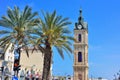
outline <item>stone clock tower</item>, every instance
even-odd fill
[[[74,36],[75,40],[74,45],[74,67],[73,65],[74,71],[74,80],[88,80],[88,29],[87,22],[84,22],[84,20],[82,16],[82,10],[80,10],[80,15],[78,19],[78,21],[79,22],[75,23]]]

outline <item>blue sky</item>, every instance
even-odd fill
[[[54,10],[56,10],[58,14],[58,15],[62,15],[64,17],[69,17],[73,24],[69,27],[72,32],[73,32],[74,24],[77,20],[79,15],[79,11],[81,7],[83,11],[84,20],[88,22],[89,34],[89,78],[92,74],[93,77],[97,77],[101,76],[102,77],[107,78],[110,80],[114,77],[112,76],[117,73],[120,69],[120,63],[119,65],[120,57],[120,0],[77,0],[34,0],[0,0],[0,17],[6,14],[6,11],[8,6],[13,8],[14,5],[16,5],[23,9],[25,5],[28,5],[32,7],[33,9],[33,11],[37,11],[40,13],[41,10],[52,12]],[[70,59],[65,53],[65,58],[63,61],[57,53],[56,50],[54,54],[53,74],[58,75],[68,75],[66,74],[72,75],[73,73],[73,59]]]

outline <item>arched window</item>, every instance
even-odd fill
[[[82,53],[80,52],[78,52],[78,62],[82,62]]]
[[[80,43],[82,39],[81,38],[81,34],[79,34],[78,36],[78,40]]]
[[[78,80],[82,80],[82,74],[78,74]]]

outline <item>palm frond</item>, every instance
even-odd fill
[[[71,45],[65,44],[62,45],[71,53],[73,52],[70,46]]]
[[[7,36],[4,37],[0,39],[1,43],[0,41],[0,46],[3,46],[7,44],[11,41],[12,37],[10,36],[5,37]]]
[[[35,45],[32,50],[32,55],[34,51],[38,52],[37,48],[36,47]]]
[[[16,19],[14,13],[11,8],[8,7],[7,13],[9,18],[12,22],[13,24],[16,20],[14,19]]]
[[[63,60],[64,58],[64,56],[62,48],[60,47],[55,46],[57,50],[62,58]]]
[[[14,10],[13,11],[15,16],[16,22],[18,22],[19,21],[20,17],[20,13],[19,8],[20,7],[14,6]],[[17,25],[18,24],[20,23],[17,23]]]
[[[9,47],[11,43],[9,42],[8,42],[5,47],[4,50],[5,54],[6,52]]]
[[[11,33],[9,32],[11,31],[1,30],[0,33],[0,35],[7,34]]]
[[[70,53],[67,48],[63,47],[62,47],[68,55],[70,59],[72,59]]]
[[[8,17],[4,16],[2,16],[2,19],[0,24],[3,28],[4,27],[10,28],[14,26],[14,24]]]
[[[38,48],[42,53],[43,55],[45,53],[45,49],[41,46],[39,44]]]
[[[69,21],[69,18],[65,18],[61,20],[60,19],[58,25],[59,25],[67,21],[68,19]]]
[[[29,57],[29,55],[28,48],[29,47],[25,46],[25,51],[27,55],[28,59]]]

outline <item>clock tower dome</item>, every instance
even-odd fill
[[[78,22],[75,23],[74,36],[75,39],[74,44],[74,67],[73,65],[74,71],[74,80],[88,80],[88,29],[87,22],[84,22],[84,20],[82,16],[82,10],[80,10],[80,15],[78,19]]]

